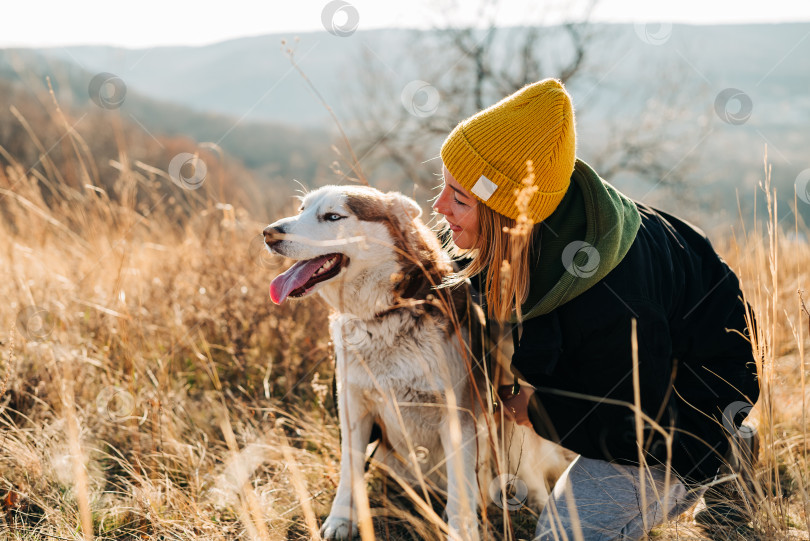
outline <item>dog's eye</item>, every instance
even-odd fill
[[[329,221],[337,221],[342,219],[346,217],[335,213],[326,213],[324,216],[324,220]]]

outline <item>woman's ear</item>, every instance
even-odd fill
[[[392,205],[392,210],[396,213],[404,212],[411,220],[418,218],[422,215],[422,209],[415,200],[398,192],[391,192],[390,195],[393,196]]]

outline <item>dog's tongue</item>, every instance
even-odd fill
[[[293,266],[283,273],[278,276],[271,282],[270,289],[271,300],[276,304],[281,304],[288,296],[291,292],[305,284],[323,263],[333,256],[326,255],[318,258],[296,262]]]

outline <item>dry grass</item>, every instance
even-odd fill
[[[332,370],[324,307],[318,300],[272,306],[265,290],[282,263],[263,256],[259,233],[267,218],[229,204],[221,187],[238,184],[226,171],[214,168],[221,156],[203,153],[211,176],[202,190],[190,191],[176,186],[159,170],[129,157],[123,144],[109,176],[100,183],[92,156],[70,121],[54,110],[51,129],[61,133],[74,152],[68,184],[44,151],[37,166],[28,170],[0,148],[6,166],[0,172],[0,272],[2,377],[0,403],[0,527],[7,539],[235,539],[310,539],[313,518],[324,519],[338,480],[339,441],[328,385]],[[721,533],[745,538],[786,539],[808,532],[807,418],[804,366],[809,317],[801,311],[797,290],[807,288],[810,246],[768,229],[722,243],[720,250],[739,275],[762,325],[763,398],[755,411],[763,438],[756,517],[748,531]],[[389,517],[375,520],[378,536],[394,539],[433,539],[436,531],[395,493],[399,506],[387,505],[379,477],[371,477],[374,513]],[[706,538],[683,519],[654,535],[667,539]],[[529,538],[537,515],[525,508],[513,514],[514,538]],[[493,523],[492,538],[508,538],[501,523]]]

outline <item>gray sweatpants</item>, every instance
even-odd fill
[[[651,528],[677,516],[699,501],[705,491],[705,487],[689,490],[673,476],[666,494],[664,470],[654,467],[646,468],[644,476],[646,491],[643,501],[638,467],[614,464],[601,460],[590,459],[579,456],[569,466],[554,486],[548,502],[539,518],[534,541],[568,540],[601,541],[615,540],[628,541],[641,539]]]

